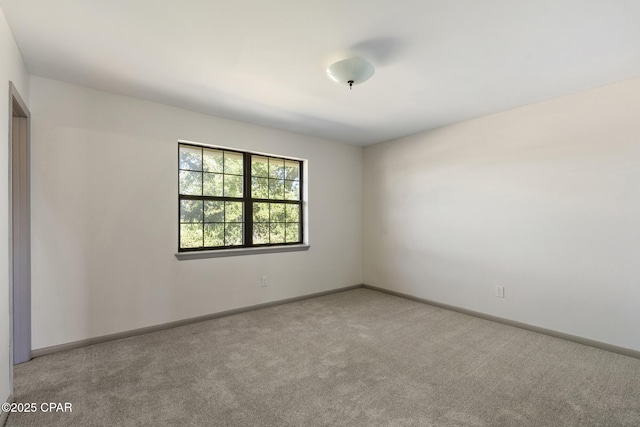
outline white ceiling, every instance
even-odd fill
[[[640,0],[335,0],[0,0],[2,6],[30,73],[237,120],[360,145],[371,144],[640,75]],[[372,62],[377,71],[369,81],[350,90],[331,82],[324,73],[329,63],[355,55]]]

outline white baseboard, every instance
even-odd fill
[[[403,293],[364,284],[360,284],[291,298],[244,307],[211,314],[123,332],[96,337],[39,349],[32,350],[31,358],[100,343],[177,327],[194,323],[245,312],[298,301],[344,291],[356,289],[361,287],[450,310],[519,328],[563,339],[585,345],[635,358],[640,360],[640,351],[617,346],[585,338],[527,324],[438,302]],[[2,426],[7,414],[1,414],[5,418],[0,418],[0,426]]]
[[[562,339],[569,341],[634,358],[640,359],[640,351],[617,346],[553,330],[535,326],[520,322],[466,309],[438,302],[383,288],[363,284],[362,287],[372,290],[381,292],[445,309],[480,318],[539,333]]]
[[[32,350],[30,354],[31,358],[39,357],[45,355],[58,352],[87,346],[100,343],[129,337],[173,328],[199,322],[264,308],[275,306],[345,291],[359,288],[363,286],[362,284],[356,285],[289,298],[225,311],[167,323],[106,335],[86,339],[58,345]]]

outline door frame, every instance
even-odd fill
[[[11,393],[13,393],[13,364],[21,363],[29,360],[31,356],[31,251],[30,228],[31,221],[30,208],[30,127],[31,115],[26,105],[14,84],[10,80],[9,85],[9,138],[8,143],[9,213],[9,264],[10,338],[10,375]],[[24,182],[19,182],[20,194],[15,196],[14,188],[15,184],[14,175],[17,171],[24,178]],[[14,147],[14,122],[19,124],[21,128],[18,144],[18,151]],[[20,241],[15,241],[14,234],[19,229]],[[20,197],[17,207],[14,201],[14,196]],[[13,221],[16,213],[21,214],[17,221]],[[16,276],[22,277],[22,281],[17,283]],[[21,271],[16,273],[16,261]],[[15,259],[21,255],[24,255],[24,259]]]

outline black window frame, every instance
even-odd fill
[[[249,248],[256,248],[303,245],[305,240],[304,231],[305,218],[304,211],[304,160],[293,158],[227,148],[219,146],[203,145],[178,141],[178,253],[191,252],[210,251]],[[235,197],[194,195],[186,195],[180,194],[180,171],[193,171],[180,168],[180,146],[196,148],[201,150],[210,149],[243,154],[243,197]],[[243,202],[243,245],[216,246],[204,246],[204,235],[203,237],[203,247],[181,248],[181,200],[223,201],[238,202]],[[271,159],[297,162],[299,169],[298,175],[299,187],[299,193],[298,200],[290,200],[255,198],[251,197],[251,182],[252,175],[251,160],[252,156]],[[253,203],[279,203],[295,205],[299,205],[299,227],[298,234],[299,238],[297,242],[267,243],[253,244]]]

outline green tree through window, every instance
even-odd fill
[[[185,251],[295,244],[302,243],[302,161],[180,143],[179,150],[179,251]]]

